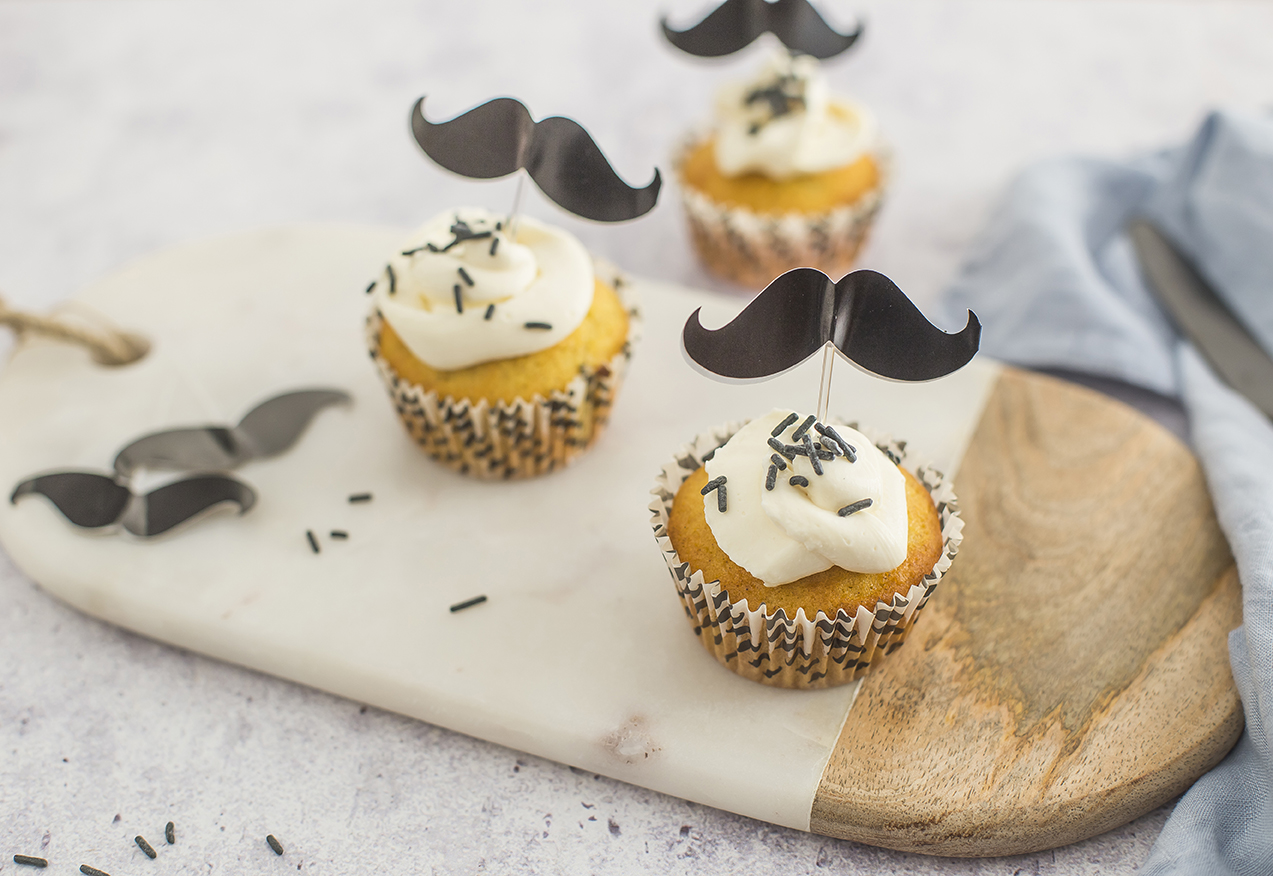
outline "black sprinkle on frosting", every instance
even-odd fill
[[[806,477],[799,475],[794,475],[789,480],[789,484],[793,486],[808,487],[810,483]]]
[[[840,517],[845,517],[863,510],[872,506],[873,502],[871,498],[866,498],[843,507],[837,512]]]
[[[793,412],[786,417],[781,423],[772,430],[771,435],[775,438],[779,437],[788,427],[798,419],[798,415]]]
[[[816,416],[810,414],[795,431],[792,437],[792,441],[800,441],[816,421]]]

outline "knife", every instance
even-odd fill
[[[1249,331],[1234,315],[1188,260],[1146,219],[1135,219],[1129,225],[1129,233],[1148,287],[1181,333],[1193,343],[1221,378],[1268,416],[1273,418],[1273,360]]]

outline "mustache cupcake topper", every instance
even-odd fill
[[[578,123],[566,117],[549,117],[535,123],[528,109],[515,98],[496,98],[445,122],[432,123],[423,116],[423,96],[414,104],[411,119],[414,138],[426,155],[447,170],[474,179],[493,179],[524,170],[546,196],[567,211],[594,221],[615,222],[637,218],[655,207],[662,180],[656,167],[652,181],[643,188],[630,187],[617,175],[589,133]],[[521,179],[516,198],[520,199]],[[518,211],[515,199],[513,215]]]
[[[720,57],[739,51],[767,32],[778,38],[790,51],[809,55],[824,60],[845,52],[857,41],[864,29],[861,24],[849,34],[842,34],[832,28],[807,0],[726,0],[696,25],[681,31],[671,29],[665,16],[661,21],[662,33],[672,45],[690,54],[702,57]]]
[[[796,268],[776,278],[729,323],[715,331],[702,327],[697,309],[687,320],[682,335],[682,351],[692,366],[711,377],[728,382],[751,382],[766,379],[791,369],[823,348],[824,359],[818,418],[826,418],[834,349],[864,370],[887,379],[902,381],[928,381],[950,374],[968,363],[978,350],[981,327],[976,315],[969,310],[966,326],[956,334],[947,334],[931,324],[895,283],[882,274],[867,270],[853,271],[837,282],[814,268]]]

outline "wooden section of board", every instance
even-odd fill
[[[1216,520],[1200,468],[1188,449],[1150,419],[1097,393],[1052,378],[1006,369],[990,398],[955,483],[967,525],[963,548],[904,647],[866,681],[827,764],[813,804],[810,827],[815,832],[901,850],[952,856],[984,856],[1023,853],[1071,843],[1113,828],[1167,802],[1223,757],[1239,737],[1244,720],[1228,662],[1226,634],[1241,623],[1240,593],[1233,559]]]

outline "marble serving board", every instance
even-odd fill
[[[647,495],[661,463],[699,431],[779,406],[813,407],[819,385],[816,361],[767,383],[725,387],[696,375],[679,356],[679,327],[696,306],[709,326],[725,322],[744,300],[634,279],[645,328],[607,434],[566,471],[526,483],[479,483],[448,472],[421,455],[401,428],[363,345],[364,288],[404,235],[397,229],[307,226],[244,233],[179,247],[144,259],[84,291],[78,300],[152,340],[150,356],[122,369],[97,366],[76,347],[25,339],[0,377],[0,487],[59,468],[107,470],[118,448],[146,432],[181,425],[233,422],[263,397],[296,387],[337,386],[354,396],[354,405],[322,412],[294,450],[238,470],[260,495],[249,514],[215,513],[154,540],[76,529],[39,496],[0,505],[0,541],[15,563],[48,591],[91,614],[150,637],[645,787],[786,826],[937,854],[1004,854],[1071,842],[1131,819],[1178,793],[1229,749],[1242,723],[1225,656],[1224,635],[1237,621],[1236,578],[1189,451],[1150,421],[1096,394],[979,360],[949,378],[922,385],[887,384],[842,365],[835,373],[832,412],[908,439],[911,451],[955,476],[968,524],[966,545],[908,644],[862,684],[808,694],[764,688],[723,670],[697,643],[651,536]],[[448,606],[480,594],[489,601],[456,614]],[[1187,500],[1196,511],[1171,517],[1172,503]],[[351,505],[347,496],[366,491],[373,501]]]

